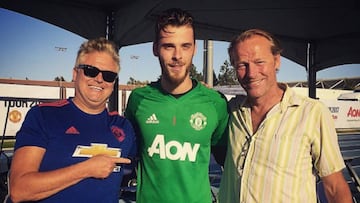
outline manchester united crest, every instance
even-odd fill
[[[199,130],[197,131],[204,129],[207,124],[207,119],[202,113],[198,112],[196,113],[191,115],[190,121],[190,125],[196,130]]]

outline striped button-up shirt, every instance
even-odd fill
[[[219,203],[258,203],[262,202],[287,203],[307,203],[316,202],[316,175],[323,177],[342,170],[345,166],[340,152],[333,120],[328,108],[319,101],[297,95],[289,87],[282,85],[286,90],[282,100],[269,111],[256,132],[252,131],[251,116],[251,111],[245,96],[235,98],[229,103],[232,113],[229,128],[229,144],[219,194]]]

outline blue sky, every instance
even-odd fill
[[[23,79],[27,78],[33,80],[52,80],[58,76],[63,76],[66,81],[71,81],[72,75],[72,68],[75,62],[76,53],[79,47],[86,39],[56,26],[51,25],[45,22],[20,14],[0,8],[0,43],[1,47],[0,52],[0,78],[4,78]],[[152,81],[157,79],[160,74],[160,70],[158,59],[152,55],[151,43],[135,45],[120,48],[120,65],[121,67],[119,83],[124,85],[131,77],[141,81]],[[283,82],[302,81],[307,81],[307,75],[305,68],[282,57],[282,64],[278,76],[278,80]],[[317,73],[317,79],[327,79],[360,77],[360,64],[346,65],[326,69]],[[227,52],[228,42],[213,41],[213,66],[216,76],[219,72],[220,66],[228,59]],[[198,49],[193,61],[199,72],[203,69],[203,41],[198,40],[197,43]],[[66,48],[66,51],[59,51],[56,47]],[[135,60],[133,56],[137,56]]]

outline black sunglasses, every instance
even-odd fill
[[[76,68],[83,69],[84,73],[84,75],[92,78],[96,77],[101,71],[103,79],[103,80],[107,82],[114,82],[118,75],[117,73],[110,71],[103,71],[98,69],[97,67],[89,65],[83,64],[81,64]]]

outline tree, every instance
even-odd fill
[[[128,82],[126,83],[129,85],[142,85],[140,86],[145,85],[149,84],[149,81],[148,80],[144,81],[135,80],[133,77],[130,77]]]
[[[190,77],[194,79],[198,79],[196,80],[205,82],[205,78],[203,74],[204,73],[202,73],[197,72],[196,67],[193,63],[192,66],[190,70]],[[218,80],[214,71],[213,72],[213,86],[216,86],[218,84]]]
[[[204,81],[204,77],[202,73],[197,72],[196,67],[193,63],[191,66],[190,73],[190,77],[199,81]]]
[[[236,77],[236,75],[234,69],[232,68],[230,63],[226,60],[225,60],[224,64],[221,66],[218,77],[218,84],[221,85],[234,85],[238,84]]]
[[[64,77],[62,76],[59,77],[58,75],[57,77],[55,77],[54,81],[65,81]]]

